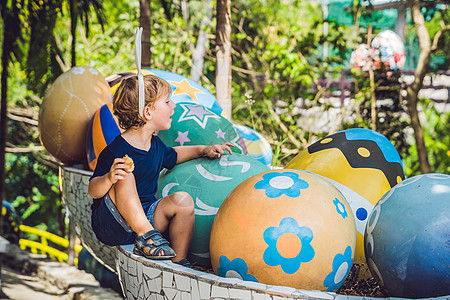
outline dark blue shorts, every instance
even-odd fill
[[[91,225],[94,232],[98,240],[107,245],[112,246],[128,244],[134,244],[136,234],[123,218],[118,211],[107,193],[103,198],[95,200],[92,206]],[[156,207],[161,199],[160,199],[152,203],[147,212],[147,217],[153,227],[154,225],[153,217]]]

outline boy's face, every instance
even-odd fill
[[[153,123],[155,130],[166,130],[170,128],[172,120],[171,116],[173,115],[175,106],[176,106],[174,102],[170,99],[170,94],[162,97],[155,102],[154,109],[151,115],[152,119],[149,121]]]

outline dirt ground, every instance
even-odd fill
[[[8,267],[2,266],[1,273],[1,289],[3,293],[1,299],[28,300],[32,299],[47,300],[68,300],[69,296],[65,292],[50,284],[46,281],[36,276],[32,276],[20,274],[21,273]]]

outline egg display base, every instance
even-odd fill
[[[133,245],[126,245],[111,247],[102,244],[96,239],[91,227],[90,216],[92,200],[87,191],[89,179],[92,172],[62,165],[59,172],[61,189],[65,207],[70,220],[74,224],[76,233],[79,237],[84,247],[101,263],[118,274],[124,295],[128,300],[147,299],[242,299],[254,300],[261,299],[269,300],[290,299],[304,299],[351,300],[375,299],[395,299],[382,297],[378,286],[370,279],[366,281],[358,281],[358,270],[355,264],[347,279],[339,290],[335,293],[312,290],[301,290],[283,286],[268,285],[260,283],[245,281],[235,278],[225,278],[206,272],[181,266],[170,261],[155,261],[133,254]],[[448,295],[432,299],[442,300],[448,299]],[[365,290],[371,293],[358,294]]]

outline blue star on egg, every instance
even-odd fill
[[[331,292],[339,288],[342,284],[346,278],[350,270],[353,263],[352,254],[352,250],[350,246],[347,246],[343,255],[339,253],[334,257],[332,265],[332,272],[327,275],[323,283],[324,287],[327,287],[327,291]]]
[[[264,232],[264,240],[269,246],[264,252],[263,259],[266,264],[272,266],[280,265],[283,271],[288,274],[293,274],[299,269],[302,262],[309,262],[314,258],[315,252],[313,248],[310,244],[313,238],[313,233],[311,229],[305,226],[300,227],[295,219],[288,217],[281,220],[279,227],[269,227]],[[294,257],[286,257],[282,255],[278,249],[277,244],[282,236],[289,233],[297,236],[301,243],[298,245],[300,249],[298,254]]]
[[[248,268],[246,262],[240,258],[236,258],[231,261],[225,256],[223,254],[219,259],[219,263],[220,267],[217,270],[217,274],[220,276],[230,278],[236,278],[248,281],[259,282],[256,278],[248,273]]]
[[[262,175],[263,180],[259,181],[254,185],[255,189],[261,189],[265,190],[266,196],[270,198],[276,198],[285,195],[293,198],[298,197],[301,193],[301,189],[306,189],[310,186],[307,182],[299,178],[299,175],[293,172],[273,172]]]

